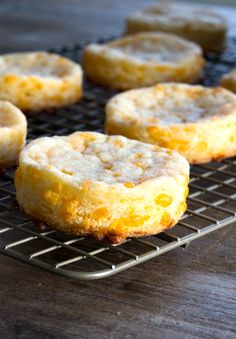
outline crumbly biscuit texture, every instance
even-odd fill
[[[62,231],[78,235],[84,235],[88,234],[100,239],[108,238],[112,242],[120,242],[128,236],[139,236],[158,233],[175,225],[186,209],[186,196],[188,192],[189,165],[185,159],[177,152],[146,144],[120,136],[107,136],[102,134],[90,132],[77,132],[66,137],[41,138],[30,143],[21,153],[19,166],[17,170],[15,180],[18,202],[25,212],[34,218],[39,219]]]
[[[26,119],[23,113],[16,107],[12,104],[8,102],[4,101],[0,101],[0,169],[8,167],[16,164],[20,151],[24,147],[27,131],[27,124]]]
[[[221,86],[222,86],[227,89],[235,93],[236,93],[236,68],[229,73],[224,75],[221,80]]]
[[[117,89],[128,89],[151,85],[161,82],[170,81],[175,81],[191,83],[197,81],[202,75],[202,71],[204,64],[200,47],[195,44],[170,34],[164,33],[142,33],[133,35],[105,44],[91,44],[86,47],[83,56],[83,65],[86,73],[91,80],[99,84]]]
[[[236,154],[236,96],[232,93],[222,88],[206,88],[202,86],[194,86],[183,84],[177,84],[170,83],[166,84],[161,84],[148,88],[133,90],[117,95],[108,102],[106,109],[106,130],[108,134],[120,134],[131,138],[158,145],[179,151],[191,163],[202,163],[211,161],[234,155]]]
[[[65,58],[55,54],[44,52],[26,52],[9,54],[0,56],[0,99],[10,101],[24,111],[38,111],[43,109],[63,106],[75,102],[80,99],[82,90],[82,71],[79,65]]]
[[[224,48],[226,36],[227,28],[225,19],[219,14],[211,10],[186,4],[166,2],[162,2],[156,6],[144,9],[144,10],[134,13],[128,16],[126,22],[126,33],[131,34],[138,32],[150,31],[167,32],[181,36],[197,43],[202,47],[205,52],[218,52]]]

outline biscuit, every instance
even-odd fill
[[[134,13],[127,17],[126,24],[126,33],[130,34],[138,32],[150,31],[167,32],[175,34],[195,42],[201,46],[205,52],[219,52],[224,48],[225,44],[227,28],[225,19],[219,14],[211,10],[204,8],[190,6],[186,4],[166,2],[161,2],[159,5],[145,9],[141,11]]]
[[[70,104],[77,101],[81,96],[82,88],[82,74],[81,67],[77,64],[65,58],[55,54],[43,52],[27,52],[23,53],[18,53],[8,54],[0,56],[0,99],[10,101],[24,111],[38,111],[47,108],[59,107]]]
[[[27,129],[27,124],[26,119],[23,113],[16,107],[12,104],[6,101],[0,101],[0,169],[2,169],[16,164],[20,151],[24,145],[26,137]]]
[[[221,86],[235,93],[236,93],[236,68],[229,73],[224,75],[221,80]]]
[[[200,47],[186,40],[167,33],[141,33],[110,42],[106,44],[90,44],[85,48],[83,56],[83,67],[88,77],[95,83],[117,89],[128,89],[151,85],[161,82],[173,81],[174,82],[196,82],[202,75],[202,71],[204,64]]]
[[[106,132],[109,134],[120,134],[130,138],[172,149],[179,151],[190,163],[203,163],[227,157],[236,155],[236,95],[222,88],[206,88],[202,86],[181,84],[167,83],[169,84],[161,84],[148,88],[132,90],[123,93],[116,96],[109,101],[106,107]]]
[[[146,235],[155,234],[175,225],[186,209],[186,195],[188,194],[189,164],[179,153],[119,136],[108,136],[93,132],[77,132],[65,137],[46,137],[35,140],[25,147],[21,153],[19,163],[19,167],[16,172],[15,183],[18,202],[24,211],[32,217],[45,222],[52,227],[67,233],[77,235],[90,235],[100,240],[107,239],[112,243],[120,242],[127,237],[136,237]]]

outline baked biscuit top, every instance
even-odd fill
[[[202,86],[194,86],[183,84],[167,83],[169,84],[160,84],[152,87],[133,90],[120,94],[111,99],[107,106],[107,117],[110,118],[126,120],[132,124],[132,119],[148,124],[168,125],[186,123],[194,123],[202,120],[202,121],[224,115],[232,114],[236,114],[236,96],[232,93],[222,88],[206,88]]]
[[[20,53],[16,53],[8,54],[0,56],[0,77],[11,75],[23,77],[34,76],[34,77],[55,79],[68,77],[76,71],[81,72],[79,65],[76,64],[68,59],[55,54],[44,52],[22,52]]]
[[[153,23],[157,22],[168,27],[170,24],[177,27],[181,27],[189,25],[192,27],[205,27],[210,30],[218,29],[219,25],[222,26],[226,26],[226,22],[222,16],[214,11],[210,10],[206,8],[202,8],[186,4],[166,2],[159,3],[159,5],[147,8],[142,11],[134,13],[129,17],[136,18],[140,20],[148,21]]]
[[[136,185],[150,179],[161,177],[171,177],[176,178],[180,175],[188,175],[189,171],[189,166],[186,160],[176,152],[130,139],[120,136],[109,136],[93,132],[76,132],[66,137],[48,137],[40,138],[32,142],[21,152],[20,161],[34,167],[51,171],[56,171],[58,175],[68,176],[64,179],[73,180],[76,184],[86,181],[102,182],[108,184],[123,184],[126,188],[131,188]]]
[[[130,59],[134,62],[166,64],[175,64],[182,61],[185,58],[191,57],[197,54],[201,55],[201,48],[197,44],[187,41],[184,39],[168,33],[138,33],[103,45],[97,44],[91,44],[87,47],[92,51],[102,53],[109,56],[111,58]]]

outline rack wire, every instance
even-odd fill
[[[13,180],[15,168],[0,173],[0,252],[11,257],[61,275],[84,280],[104,278],[129,268],[181,246],[185,247],[189,245],[191,241],[230,224],[236,220],[236,158],[230,158],[222,161],[191,167],[190,193],[188,199],[188,208],[181,220],[173,229],[153,236],[134,239],[129,239],[118,245],[113,245],[84,237],[72,237],[51,229],[44,225],[38,225],[20,211],[15,199],[15,192]],[[40,136],[69,134],[77,130],[88,130],[103,131],[104,106],[108,99],[115,93],[93,85],[85,81],[83,101],[65,108],[42,112],[29,118],[29,140]],[[231,38],[228,44],[228,48],[220,55],[208,55],[203,85],[213,85],[217,84],[222,74],[226,73],[236,66],[236,38]],[[60,48],[51,50],[79,62],[84,44]],[[106,41],[101,39],[100,42]]]

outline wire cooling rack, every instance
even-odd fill
[[[99,242],[89,238],[67,236],[44,226],[35,224],[32,220],[20,212],[15,199],[15,193],[13,181],[14,169],[1,173],[0,178],[0,252],[14,258],[64,276],[80,279],[94,279],[106,277],[136,265],[180,246],[185,247],[193,240],[225,226],[236,220],[236,157],[218,162],[195,166],[191,167],[190,193],[188,199],[188,208],[178,225],[169,231],[154,236],[134,239],[128,239],[120,245],[112,245],[107,243]],[[36,116],[29,118],[29,140],[41,136],[57,134],[58,135],[68,134],[77,130],[88,130],[103,131],[104,105],[114,92],[97,87],[85,81],[83,99],[79,103],[65,108],[42,112]],[[207,59],[204,84],[209,85],[217,84],[222,74],[226,73],[236,66],[236,38],[232,38],[228,44],[228,48],[220,55],[209,55]],[[79,62],[84,44],[51,50]]]

